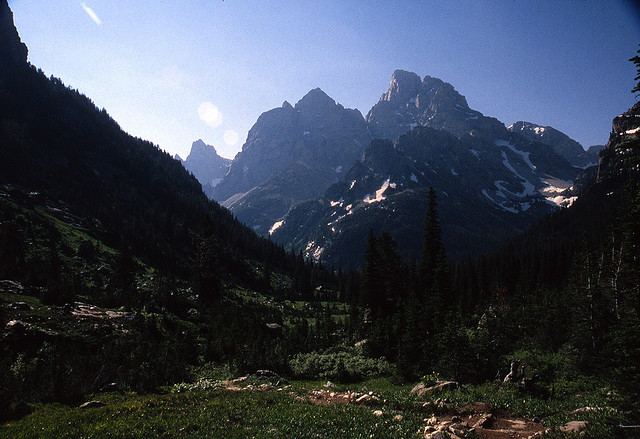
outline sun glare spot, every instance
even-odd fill
[[[217,108],[217,107],[210,102],[203,102],[198,108],[198,114],[201,120],[202,120],[208,125],[212,127],[217,127],[221,125],[222,121],[222,115]]]
[[[230,146],[233,146],[237,144],[239,139],[239,136],[237,132],[233,130],[226,130],[223,137],[225,143]]]

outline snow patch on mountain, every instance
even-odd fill
[[[529,157],[530,156],[530,152],[523,151],[516,149],[514,144],[503,140],[498,139],[495,142],[496,145],[505,147],[512,151],[515,154],[520,156],[523,160],[531,169],[535,171],[536,167],[531,161]]]
[[[508,169],[517,177],[522,180],[522,184],[524,188],[522,192],[513,194],[521,197],[529,195],[535,195],[535,186],[525,178],[520,175],[517,171],[511,164],[508,159],[505,152],[502,151],[503,162],[502,162],[504,166]]]
[[[565,194],[567,190],[571,188],[571,182],[555,179],[542,180],[546,186],[541,189],[540,192],[544,197],[546,201],[559,207],[568,207],[573,204],[578,197],[576,196],[566,196]]]
[[[279,228],[284,224],[284,220],[280,220],[280,221],[275,222],[270,229],[268,233],[271,235]]]
[[[370,204],[382,201],[387,198],[382,194],[390,187],[395,188],[397,184],[393,183],[390,183],[390,179],[389,177],[375,193],[375,197],[372,199],[369,193],[363,200],[365,203]]]

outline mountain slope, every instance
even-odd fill
[[[542,126],[528,122],[519,121],[508,127],[508,130],[519,133],[531,141],[537,141],[549,145],[560,155],[567,159],[573,165],[577,167],[584,168],[597,165],[599,158],[599,152],[604,147],[592,146],[586,151],[578,142],[572,139],[565,134],[549,126]]]

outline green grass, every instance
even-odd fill
[[[289,392],[263,392],[249,391],[237,392],[218,390],[159,395],[98,395],[94,398],[108,403],[105,407],[82,409],[56,404],[37,405],[35,412],[15,422],[8,423],[0,428],[0,437],[15,438],[53,438],[66,437],[73,438],[112,437],[133,438],[168,437],[249,438],[367,438],[371,437],[400,438],[415,437],[422,420],[420,414],[410,414],[399,421],[393,419],[397,411],[387,411],[380,417],[375,416],[371,407],[351,405],[340,405],[320,406],[296,399]]]
[[[502,387],[492,382],[415,400],[410,394],[412,384],[396,385],[384,377],[356,384],[341,385],[325,390],[339,392],[350,390],[362,393],[372,392],[386,401],[367,406],[351,404],[316,405],[303,397],[315,390],[322,389],[326,381],[295,381],[283,389],[263,391],[197,390],[180,393],[138,395],[134,393],[92,395],[87,398],[106,402],[104,407],[85,409],[52,403],[34,405],[34,413],[0,426],[0,438],[56,438],[60,437],[79,438],[115,437],[120,438],[190,437],[229,438],[415,438],[425,418],[430,417],[432,413],[443,414],[469,403],[482,401],[490,403],[501,413],[528,418],[540,417],[545,425],[552,428],[547,437],[556,438],[566,437],[557,428],[570,420],[589,421],[589,428],[584,438],[615,438],[615,427],[631,420],[616,408],[615,396],[602,389],[588,390],[580,394],[560,396],[556,398],[539,398],[524,394],[514,387]],[[437,398],[445,399],[452,406],[447,409],[431,405],[424,408],[422,402],[433,401]],[[609,407],[610,409],[571,414],[574,409],[585,407]],[[374,410],[383,410],[382,416],[375,416]],[[402,420],[395,419],[396,415],[402,415]]]

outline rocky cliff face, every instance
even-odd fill
[[[292,205],[305,199],[320,196],[329,186],[343,177],[345,172],[360,158],[365,147],[372,140],[360,111],[344,108],[319,89],[313,89],[293,107],[287,101],[280,107],[262,114],[249,132],[247,140],[242,150],[233,161],[227,174],[214,189],[213,198],[224,203],[240,219],[260,233],[266,233],[274,222],[285,214]],[[273,202],[265,205],[265,197]]]
[[[471,133],[475,135],[487,135],[498,138],[506,130],[503,124],[496,119],[484,116],[480,112],[470,109],[465,98],[456,91],[453,86],[437,78],[427,76],[421,81],[419,76],[413,73],[400,70],[396,70],[391,77],[389,89],[369,112],[365,118],[374,137],[394,140],[402,134],[417,126],[423,126],[446,130],[456,135],[463,135]]]
[[[213,189],[222,179],[228,170],[232,160],[220,157],[214,147],[206,144],[200,139],[193,143],[189,154],[183,164],[186,169],[193,173],[203,187],[203,189],[208,196],[211,196]]]
[[[599,167],[597,180],[601,183],[609,183],[614,184],[619,181],[633,181],[640,184],[640,101],[629,110],[613,119],[612,130],[609,140],[607,144],[601,153],[601,159]]]
[[[0,0],[0,60],[3,60],[0,64],[0,70],[4,70],[26,65],[28,51],[26,45],[21,41],[13,21],[13,15],[8,5],[7,0]]]
[[[538,141],[552,147],[554,151],[568,160],[573,165],[577,167],[584,168],[597,165],[599,160],[599,152],[602,147],[594,146],[590,147],[588,151],[585,151],[582,145],[565,134],[560,131],[548,126],[542,126],[529,122],[519,121],[508,127],[509,131],[517,133],[532,141]]]

